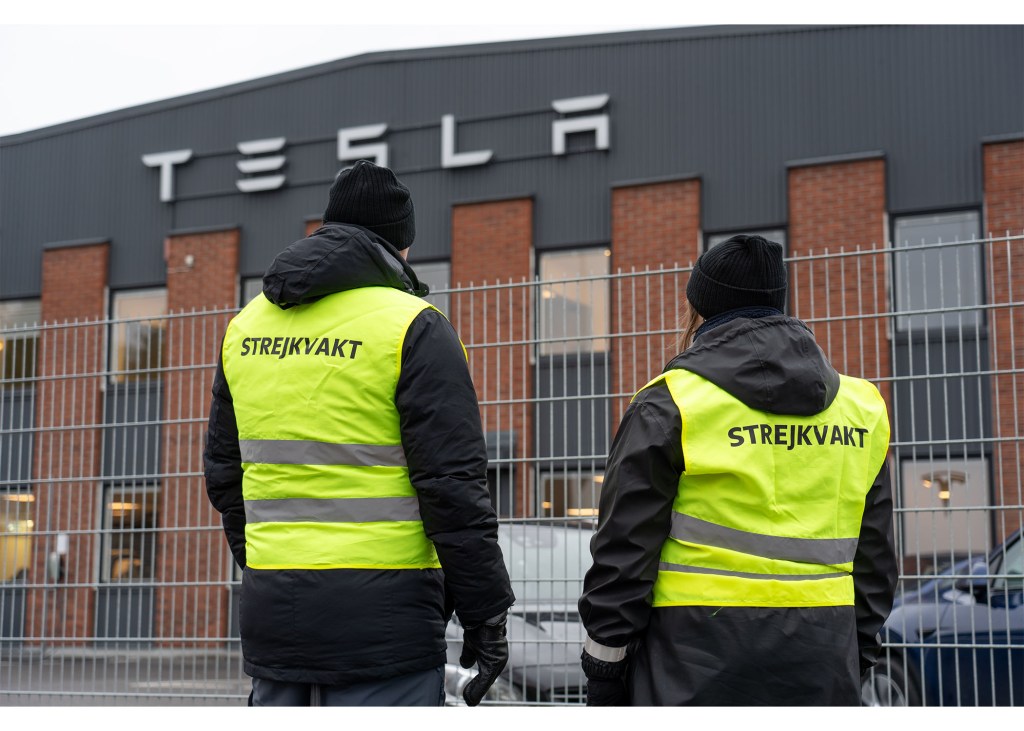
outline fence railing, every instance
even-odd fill
[[[206,499],[201,460],[210,389],[224,327],[235,311],[153,314],[100,321],[23,324],[0,331],[0,705],[243,704],[249,691],[237,639],[238,578],[216,514]],[[876,382],[889,405],[902,605],[887,626],[883,663],[866,689],[866,702],[907,702],[939,705],[1024,704],[1024,616],[1020,530],[1024,516],[1024,237],[1017,235],[926,246],[820,251],[789,259],[789,313],[805,321],[837,369]],[[585,697],[578,659],[583,637],[575,611],[611,440],[629,399],[676,354],[688,266],[545,280],[492,283],[437,292],[466,346],[487,439],[491,496],[501,522],[504,553],[520,599],[511,631],[512,656],[493,701],[546,705],[579,702]],[[546,540],[529,540],[522,531],[542,531]],[[450,641],[456,659],[459,630],[453,626]]]

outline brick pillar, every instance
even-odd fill
[[[529,402],[534,392],[531,344],[505,345],[499,343],[526,343],[532,336],[531,284],[533,202],[530,198],[453,206],[452,215],[451,279],[453,288],[512,282],[515,286],[487,291],[453,292],[449,316],[467,348],[471,372],[480,403],[484,432],[513,431],[516,437],[513,510],[516,515],[526,515],[532,508],[533,466],[528,462],[533,452],[533,406]],[[508,463],[497,465],[503,474],[508,474]]]
[[[657,270],[687,267],[699,256],[701,249],[700,201],[701,183],[698,178],[619,187],[612,190],[612,274],[619,275],[611,283],[611,332],[617,336],[612,341],[611,386],[614,393],[623,394],[613,400],[611,429],[616,430],[633,393],[661,372],[669,360],[677,354],[688,273],[659,274]],[[655,331],[660,333],[650,336],[643,333]],[[631,274],[651,270],[652,274]]]
[[[174,317],[175,313],[233,309],[237,300],[239,231],[229,230],[169,236],[166,242],[168,312],[172,315],[167,328],[166,365],[168,369],[164,380],[161,470],[165,475],[159,491],[157,569],[158,581],[174,585],[157,587],[155,602],[155,637],[165,641],[181,637],[227,637],[230,612],[229,595],[222,586],[202,585],[206,582],[220,582],[230,578],[231,559],[218,515],[206,498],[202,456],[214,374],[221,341],[231,313],[202,314]]]
[[[986,247],[989,258],[985,267],[990,276],[988,302],[992,308],[989,313],[991,369],[1000,375],[992,376],[993,424],[994,438],[1012,441],[997,441],[993,449],[993,476],[992,497],[994,507],[1024,504],[1024,438],[1021,431],[1024,426],[1024,310],[1021,306],[1005,307],[1007,303],[1024,301],[1024,241],[1019,238],[1024,232],[1024,139],[983,144],[985,232],[995,238],[990,248]],[[995,522],[997,540],[1001,540],[1024,523],[1021,509],[996,511]]]
[[[94,636],[93,567],[99,518],[96,513],[102,442],[101,430],[93,426],[102,422],[102,374],[104,360],[106,293],[108,270],[109,242],[47,247],[43,253],[41,311],[43,322],[54,327],[44,328],[39,346],[35,424],[37,429],[34,454],[36,537],[30,582],[49,586],[29,591],[25,633],[29,637],[58,637],[57,644],[72,644],[71,638],[81,642]],[[57,585],[46,573],[46,558],[57,549],[57,534],[69,536],[64,579]]]
[[[886,240],[885,160],[880,158],[817,163],[792,163],[788,172],[789,200],[789,228],[788,257],[822,256],[822,258],[793,262],[789,268],[791,314],[806,322],[814,331],[816,339],[836,369],[843,373],[873,380],[891,378],[892,368],[887,330],[886,256],[883,252],[841,256],[853,252],[869,252],[884,249]],[[892,390],[890,381],[879,385],[892,417]]]

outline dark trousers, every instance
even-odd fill
[[[252,678],[253,689],[249,698],[249,705],[256,706],[444,706],[444,666],[432,669],[386,679],[340,686],[285,682],[258,678]]]

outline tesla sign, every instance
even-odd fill
[[[551,127],[551,155],[566,155],[566,137],[571,134],[588,133],[593,135],[596,150],[609,150],[609,117],[605,109],[610,99],[607,94],[552,100],[552,108],[561,116],[553,121]],[[238,191],[249,193],[279,189],[285,184],[286,137],[277,137],[237,143],[237,150],[242,157],[236,161],[237,171],[243,175],[235,181]],[[343,163],[367,158],[384,167],[389,166],[390,144],[386,141],[387,123],[341,128],[337,134],[337,159]],[[453,114],[446,114],[441,117],[440,164],[445,169],[485,165],[493,158],[493,149],[459,151],[457,145],[457,123]],[[159,195],[162,202],[175,201],[174,168],[190,161],[194,155],[192,149],[183,149],[142,155],[142,164],[159,170]]]

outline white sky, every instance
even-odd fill
[[[1016,4],[986,0],[971,3],[969,13],[961,2],[955,14],[935,3],[897,3],[902,8],[894,15],[891,0],[860,0],[855,12],[830,10],[808,0],[735,0],[708,4],[681,0],[336,0],[171,0],[166,11],[138,8],[149,3],[108,0],[47,0],[32,8],[16,8],[17,0],[7,0],[0,12],[0,137],[115,110],[375,51],[693,25],[783,23],[1021,22],[1022,11],[1005,9]]]

